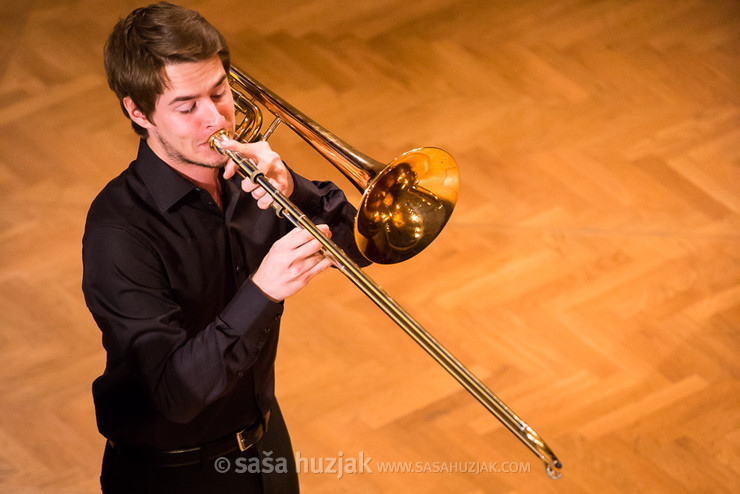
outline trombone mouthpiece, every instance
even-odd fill
[[[223,155],[225,155],[225,151],[223,147],[223,142],[229,138],[228,133],[224,129],[220,129],[211,135],[208,140],[209,146],[214,150],[218,152]]]

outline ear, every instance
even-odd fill
[[[150,129],[154,126],[138,107],[136,105],[130,97],[127,96],[123,98],[123,104],[130,117],[133,122],[146,129]]]

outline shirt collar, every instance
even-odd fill
[[[146,140],[141,138],[137,158],[134,164],[135,171],[140,175],[147,188],[151,193],[160,211],[165,212],[196,188],[192,182],[183,177],[156,155],[147,144]]]

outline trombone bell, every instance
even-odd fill
[[[437,148],[419,148],[405,153],[394,160],[377,175],[364,192],[355,222],[355,240],[361,252],[372,261],[385,264],[403,261],[419,253],[434,240],[446,224],[453,211],[457,198],[459,178],[455,161],[447,152]]]

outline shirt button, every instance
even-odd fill
[[[238,377],[242,377],[244,376],[244,372],[242,371],[238,371],[237,374]]]
[[[270,327],[266,327],[265,329],[264,327],[264,333],[266,334],[270,333],[271,329]]]

